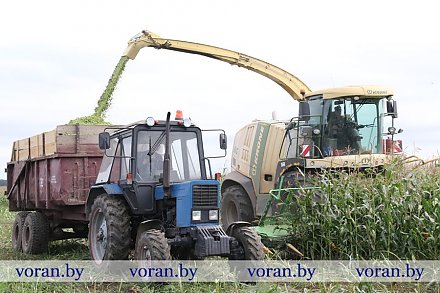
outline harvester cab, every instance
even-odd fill
[[[287,125],[282,158],[287,159],[296,159],[300,161],[302,166],[319,168],[324,167],[367,167],[378,165],[370,160],[372,155],[383,155],[398,152],[396,148],[390,148],[385,136],[390,136],[393,141],[394,135],[403,131],[394,129],[394,120],[397,116],[397,107],[396,102],[392,100],[393,93],[391,89],[381,87],[361,86],[351,86],[341,88],[335,88],[313,92],[305,94],[305,101],[300,103],[300,109],[298,117],[292,119]],[[385,117],[392,117],[391,125],[386,133],[384,133]],[[383,163],[384,158],[380,157],[378,162]],[[308,159],[317,159],[309,162]]]
[[[249,239],[240,240],[242,236],[231,237],[219,226],[219,205],[220,183],[213,179],[209,159],[204,154],[202,138],[202,130],[187,119],[183,119],[179,110],[175,121],[171,121],[169,112],[165,121],[160,121],[150,117],[143,121],[119,128],[111,134],[106,132],[100,134],[100,146],[106,150],[97,179],[96,185],[91,188],[88,200],[89,224],[89,242],[91,255],[94,260],[125,259],[126,255],[114,255],[123,249],[126,254],[129,247],[119,248],[114,253],[111,241],[118,246],[127,245],[126,240],[132,238],[135,245],[135,259],[168,259],[173,255],[179,258],[203,258],[209,256],[227,256],[233,259],[253,259],[262,257],[262,250],[249,255],[245,247]],[[116,203],[125,215],[119,215],[119,219],[113,219],[113,214],[107,209]],[[219,135],[220,147],[226,156],[226,135],[222,129]],[[125,234],[124,240],[117,235],[111,239],[112,230]],[[237,232],[247,227],[238,227]],[[255,231],[252,237],[258,237]],[[101,206],[107,202],[107,207]],[[109,201],[116,201],[112,205]]]

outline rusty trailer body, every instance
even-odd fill
[[[98,148],[98,134],[104,130],[106,126],[100,125],[58,125],[55,130],[14,142],[11,160],[7,165],[7,193],[10,211],[40,211],[48,218],[51,233],[57,228],[73,228],[77,230],[85,230],[87,221],[85,211],[85,205],[90,188],[95,183],[102,159],[103,151]],[[50,238],[69,238],[54,236]]]

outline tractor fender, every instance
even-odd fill
[[[225,189],[231,186],[238,185],[242,187],[244,189],[248,196],[252,205],[253,210],[255,216],[256,210],[256,195],[252,181],[250,178],[236,171],[232,171],[232,172],[228,174],[225,176],[221,186],[222,195]]]
[[[90,190],[87,198],[86,207],[86,215],[88,216],[90,212],[91,207],[96,197],[104,193],[110,195],[119,195],[124,196],[124,193],[121,187],[117,184],[111,183],[113,184],[108,184],[98,185],[92,186]]]
[[[228,235],[232,235],[234,229],[242,227],[248,227],[255,226],[251,224],[251,223],[243,221],[238,221],[233,223],[227,228],[226,233]]]
[[[147,220],[140,223],[137,229],[136,239],[136,243],[142,233],[148,230],[152,229],[161,230],[162,228],[162,223],[160,220],[156,219],[149,219],[151,220]]]

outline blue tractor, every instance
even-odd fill
[[[225,232],[219,223],[220,182],[212,178],[209,158],[205,157],[202,140],[202,130],[189,120],[176,116],[176,121],[170,121],[169,111],[166,120],[161,122],[150,117],[143,121],[122,127],[109,127],[99,135],[99,146],[105,151],[96,183],[91,187],[87,201],[86,211],[89,221],[88,239],[91,258],[98,263],[105,260],[127,260],[130,252],[134,247],[134,258],[140,260],[201,259],[210,256],[224,256],[234,260],[246,259],[251,260],[264,259],[262,240],[248,222],[239,222],[232,224]],[[220,148],[224,150],[226,156],[227,140],[224,130],[219,130]]]

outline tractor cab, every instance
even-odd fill
[[[123,191],[132,207],[133,213],[143,215],[160,213],[163,207],[163,199],[168,198],[169,202],[184,203],[185,208],[191,209],[193,204],[202,204],[204,208],[211,208],[217,211],[218,207],[218,196],[217,192],[219,184],[218,180],[212,180],[212,174],[210,167],[209,158],[204,156],[202,136],[202,130],[196,126],[188,119],[183,119],[179,110],[175,121],[160,121],[150,117],[143,121],[131,124],[125,127],[107,127],[117,130],[111,135],[107,132],[100,133],[100,147],[106,150],[96,184],[117,184]],[[206,190],[213,190],[206,193],[207,200],[198,200],[193,192],[199,185],[203,185]],[[226,137],[223,130],[220,130],[220,148],[226,151]],[[185,199],[180,198],[183,189],[188,192]],[[218,221],[218,213],[216,217],[210,216],[210,222]],[[191,225],[191,219],[180,225]]]

